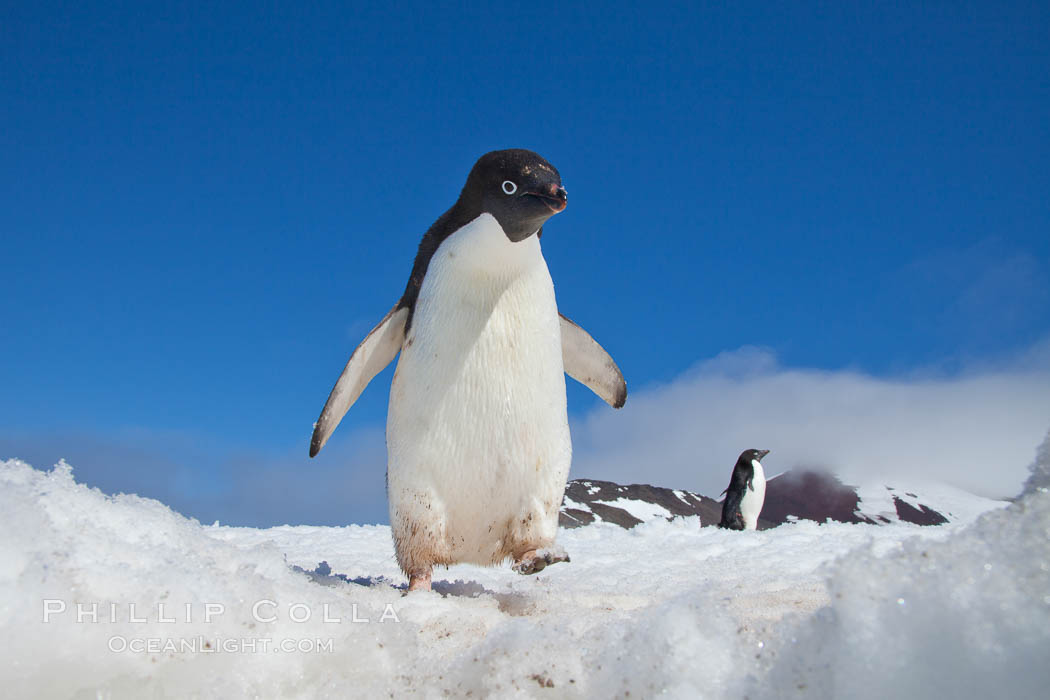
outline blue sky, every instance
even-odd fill
[[[1043,353],[1050,330],[1050,12],[1046,3],[924,3],[920,9],[845,3],[696,3],[467,8],[431,3],[391,10],[376,4],[226,3],[222,6],[79,2],[6,5],[0,23],[0,328],[0,458],[20,457],[44,468],[63,456],[89,484],[161,498],[191,516],[252,524],[384,520],[382,438],[390,370],[376,378],[317,460],[306,459],[310,427],[351,349],[401,294],[420,235],[454,200],[473,161],[487,150],[519,146],[537,150],[560,169],[571,203],[545,228],[544,247],[562,310],[589,330],[615,356],[634,395],[672,384],[696,364],[749,345],[763,348],[781,367],[856,373],[886,382],[920,375],[954,378],[983,367],[1016,367]],[[585,390],[570,386],[570,411],[576,422],[605,407]],[[699,461],[733,462],[696,446]],[[700,397],[714,407],[727,397]]]

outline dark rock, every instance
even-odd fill
[[[717,522],[721,513],[721,505],[714,500],[698,494],[641,484],[623,485],[597,480],[573,480],[567,485],[565,497],[588,510],[583,510],[574,506],[563,506],[558,525],[569,528],[586,525],[595,521],[597,517],[604,521],[614,523],[628,529],[642,522],[627,511],[612,504],[620,498],[659,505],[675,516],[700,515],[702,523]]]
[[[578,527],[593,523],[596,519],[593,513],[575,508],[563,507],[559,516],[559,526],[569,528]]]
[[[844,484],[832,474],[819,471],[796,471],[792,470],[776,476],[767,482],[766,497],[760,520],[765,520],[776,526],[789,520],[788,516],[819,522],[830,520],[847,523],[874,523],[871,519],[857,514],[859,498],[854,487]]]
[[[898,497],[894,496],[893,500],[898,517],[902,521],[916,524],[929,526],[940,525],[948,522],[947,518],[923,504],[919,504],[919,508],[916,508]]]

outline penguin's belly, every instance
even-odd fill
[[[432,258],[392,383],[387,429],[390,516],[400,563],[407,570],[418,564],[463,562],[491,564],[531,548],[552,544],[571,459],[558,313],[549,274],[535,238],[517,243],[515,253],[525,257],[505,271],[482,268],[456,245],[443,244]]]
[[[766,481],[763,468],[758,460],[752,462],[754,469],[754,475],[752,481],[753,490],[746,487],[740,506],[740,512],[745,524],[745,529],[753,530],[757,528],[757,522],[764,503],[766,488]]]

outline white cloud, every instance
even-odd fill
[[[1033,349],[1008,367],[983,367],[948,377],[881,378],[850,370],[830,371],[779,367],[772,352],[746,347],[700,363],[669,384],[635,391],[622,411],[597,410],[573,426],[575,456],[572,476],[686,488],[715,496],[725,487],[737,455],[746,448],[770,449],[767,474],[802,465],[827,467],[854,480],[870,476],[904,475],[951,483],[983,495],[1006,497],[1018,494],[1035,450],[1050,424],[1050,363],[1045,345]]]

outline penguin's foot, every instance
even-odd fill
[[[423,573],[415,574],[411,574],[409,578],[408,592],[419,590],[424,591],[431,591],[432,571],[428,571],[424,575]]]
[[[551,564],[562,562],[569,562],[570,558],[566,551],[558,544],[551,547],[534,550],[529,550],[515,559],[512,569],[521,575],[528,575],[538,573]]]

